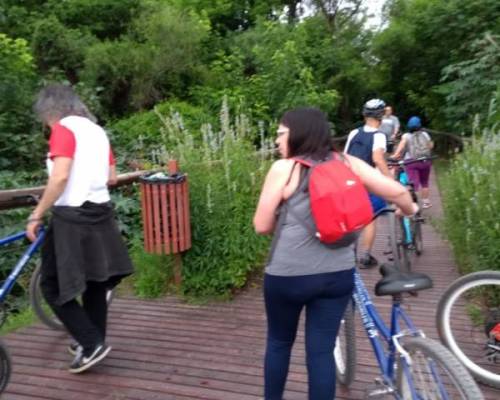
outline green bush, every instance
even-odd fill
[[[227,296],[233,289],[241,287],[245,284],[251,271],[262,265],[267,249],[268,240],[255,234],[252,224],[252,218],[260,191],[262,181],[269,164],[264,152],[268,145],[263,142],[261,153],[256,153],[252,140],[255,135],[250,126],[249,120],[242,114],[231,121],[226,101],[221,111],[220,130],[215,132],[210,124],[202,125],[197,134],[187,130],[179,114],[175,112],[165,115],[157,112],[162,124],[158,138],[158,152],[163,158],[162,166],[168,158],[177,158],[182,171],[188,173],[189,181],[192,239],[192,248],[183,254],[183,280],[181,289],[183,294],[193,297],[210,297]],[[199,134],[204,139],[198,143],[192,137]]]
[[[452,245],[462,273],[488,269],[495,269],[500,270],[500,223],[498,217],[500,213],[500,133],[494,128],[484,129],[480,136],[474,138],[470,144],[466,144],[463,153],[459,154],[452,162],[441,183],[443,190],[443,201],[445,209],[445,230]]]
[[[194,132],[204,123],[214,122],[212,118],[207,114],[202,109],[181,101],[171,100],[159,104],[155,106],[155,111],[145,111],[140,113],[136,113],[127,118],[121,119],[111,123],[106,126],[108,132],[113,146],[119,148],[120,152],[116,155],[125,154],[126,159],[130,160],[128,155],[131,154],[138,159],[150,158],[152,150],[158,146],[158,142],[162,125],[162,121],[157,114],[167,115],[173,112],[177,112],[183,116],[186,129]],[[197,139],[201,139],[200,134]]]

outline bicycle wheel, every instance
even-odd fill
[[[11,361],[6,345],[0,340],[0,394],[4,391],[10,379],[11,371]]]
[[[438,304],[436,318],[439,336],[444,343],[469,370],[476,379],[491,386],[500,388],[500,350],[489,345],[487,336],[484,328],[488,324],[487,317],[492,311],[500,309],[500,271],[482,271],[463,276],[451,284],[443,294]]]
[[[356,361],[356,346],[355,333],[354,310],[354,305],[352,301],[350,301],[345,311],[339,330],[334,351],[334,355],[336,371],[336,381],[345,386],[349,386],[353,381],[355,377]]]
[[[453,355],[450,351],[438,342],[428,338],[416,337],[406,338],[403,344],[403,348],[409,355],[412,363],[408,364],[403,356],[398,359],[396,372],[397,376],[395,397],[404,400],[412,400],[416,398],[423,400],[450,399],[459,400],[479,400],[483,399],[482,393],[468,372]]]
[[[422,227],[422,217],[419,212],[412,220],[412,233],[415,251],[415,255],[419,256],[422,254],[423,250]]]
[[[40,285],[41,275],[41,264],[39,263],[34,270],[30,280],[29,293],[30,303],[35,313],[42,323],[49,327],[56,330],[63,330],[65,329],[62,323],[54,314],[50,307],[46,302],[43,296]],[[106,294],[107,298],[106,297],[108,308],[113,300],[113,290],[108,290]]]

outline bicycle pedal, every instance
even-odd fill
[[[386,394],[390,394],[394,393],[394,389],[384,384],[380,378],[376,378],[374,384],[370,385],[365,391],[365,399],[385,399]]]
[[[393,394],[394,392],[393,388],[387,387],[377,387],[379,388],[371,389],[367,389],[367,393],[365,395],[365,399],[383,399],[387,398],[385,396],[389,394]]]

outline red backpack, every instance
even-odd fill
[[[360,179],[345,162],[343,157],[333,152],[332,159],[318,163],[298,158],[292,158],[297,162],[311,169],[309,173],[309,179],[308,186],[311,210],[316,230],[315,234],[324,244],[331,244],[356,232],[372,221],[373,212],[368,193]]]

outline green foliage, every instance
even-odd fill
[[[22,308],[24,309],[18,313],[9,313],[5,322],[0,328],[0,334],[5,335],[11,332],[24,327],[28,326],[32,324],[37,320],[36,316],[31,308],[26,304],[26,307]]]
[[[487,124],[493,122],[486,119],[488,115],[499,116],[500,105],[495,102],[496,111],[489,109],[488,101],[495,92],[500,90],[500,35],[491,36],[488,32],[484,37],[473,42],[471,46],[474,52],[474,58],[444,67],[442,80],[447,82],[440,85],[437,90],[446,96],[446,103],[444,109],[447,118],[453,126],[460,129],[464,121],[471,124],[475,115],[479,114],[481,120],[485,120]]]
[[[33,121],[31,114],[32,97],[36,80],[34,70],[33,59],[26,41],[22,39],[12,39],[5,35],[0,33],[0,169],[11,168],[21,165],[28,170],[33,168],[32,162],[34,154],[41,155],[40,148],[42,141],[42,134],[36,135],[32,133]]]
[[[45,74],[60,71],[72,82],[77,82],[77,71],[83,66],[83,62],[85,55],[85,49],[95,41],[94,37],[77,29],[71,29],[64,25],[54,16],[49,16],[48,18],[40,19],[35,23],[31,43],[36,60],[40,71]]]
[[[169,283],[172,277],[172,264],[170,256],[152,254],[146,253],[142,247],[142,243],[137,242],[132,246],[131,255],[135,267],[134,280],[134,291],[139,297],[150,298],[154,298],[159,297],[167,292]]]
[[[208,34],[208,25],[204,20],[193,14],[188,14],[167,5],[155,4],[143,9],[140,15],[133,22],[130,35],[120,40],[99,42],[88,49],[82,78],[89,86],[100,87],[100,97],[104,107],[115,115],[121,115],[125,113],[151,107],[157,102],[168,97],[182,94],[186,89],[186,84],[196,79],[201,65],[199,60],[202,42]]]
[[[120,163],[125,165],[127,161],[136,160],[153,159],[158,162],[154,152],[158,147],[162,123],[157,114],[166,115],[176,112],[183,116],[185,128],[190,131],[196,136],[197,130],[202,124],[214,122],[212,117],[199,108],[184,102],[172,100],[160,103],[156,105],[154,110],[136,113],[127,118],[121,119],[111,123],[107,127],[112,145],[121,150],[117,154]],[[198,131],[197,141],[202,139]],[[170,143],[167,143],[167,147],[170,147]]]
[[[192,248],[183,254],[183,275],[182,292],[189,296],[225,296],[234,289],[244,285],[250,271],[262,264],[267,248],[267,239],[258,236],[254,233],[251,222],[261,185],[268,163],[263,156],[259,156],[251,143],[252,133],[248,120],[243,114],[231,121],[226,102],[221,111],[221,131],[214,131],[210,125],[203,125],[201,129],[203,140],[201,144],[196,144],[191,133],[185,129],[182,119],[177,112],[167,116],[159,114],[163,124],[161,131],[162,143],[175,143],[175,146],[165,147],[168,152],[165,157],[178,159],[182,172],[187,172],[189,177],[192,242]],[[268,148],[268,144],[264,143],[262,149]]]
[[[473,58],[471,43],[483,37],[485,33],[499,34],[500,3],[495,0],[479,0],[475,1],[463,0],[397,0],[392,3],[389,26],[377,36],[374,45],[374,53],[378,59],[376,72],[378,76],[378,88],[380,95],[390,102],[395,103],[397,109],[404,118],[415,113],[422,113],[433,121],[433,126],[446,128],[451,126],[446,117],[444,104],[446,100],[442,92],[432,89],[441,83],[442,71],[448,66]],[[468,114],[462,120],[462,127],[466,123]]]
[[[498,184],[500,180],[500,133],[497,128],[484,128],[481,134],[474,138],[472,143],[466,145],[462,154],[456,156],[442,182],[445,211],[445,226],[446,232],[452,244],[463,273],[488,269],[499,269],[500,263],[500,224],[498,218],[500,211],[500,188]]]
[[[68,27],[90,32],[97,37],[101,39],[113,39],[117,38],[126,32],[135,12],[139,8],[140,0],[67,0],[63,1],[57,0],[50,0],[47,5],[63,24]]]

